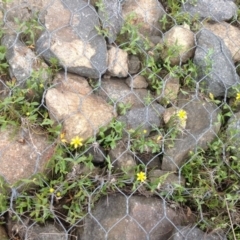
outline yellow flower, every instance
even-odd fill
[[[137,181],[139,181],[144,182],[146,179],[146,174],[145,173],[141,171],[142,172],[137,173]]]
[[[78,137],[77,135],[76,137],[72,139],[70,144],[73,145],[74,145],[75,150],[77,148],[79,148],[77,147],[84,145],[82,143],[83,139]]]
[[[143,133],[146,134],[147,132],[146,128],[145,130],[144,128]]]
[[[187,112],[184,110],[182,109],[178,111],[177,115],[180,120],[186,120],[187,118]]]
[[[240,99],[240,92],[236,94],[236,101],[239,101]]]
[[[44,88],[44,85],[42,83],[38,86],[41,88]]]
[[[58,197],[62,196],[61,195],[60,191],[59,193],[58,191],[56,195],[58,196],[56,197]]]
[[[212,101],[214,100],[214,96],[210,91],[209,96]]]
[[[60,139],[62,143],[66,143],[67,141],[65,138],[65,133],[61,133],[60,135]]]
[[[49,190],[50,193],[53,193],[54,191],[53,187],[52,189],[51,187]]]

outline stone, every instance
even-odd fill
[[[0,225],[0,239],[3,240],[9,240],[9,238],[4,227]]]
[[[161,240],[167,240],[170,236],[175,224],[176,226],[181,220],[181,216],[162,202],[160,198],[154,197],[137,196],[133,195],[129,196],[118,194],[109,195],[100,199],[94,206],[94,207],[85,219],[84,225],[84,229],[81,240],[98,239],[104,239],[106,238],[110,240],[119,239],[131,240],[136,239],[145,239],[158,240],[161,235]]]
[[[192,226],[176,226],[176,227],[172,233],[172,236],[168,239],[171,240],[204,240],[227,240],[227,238],[222,235],[224,234],[219,233],[216,231],[213,232],[208,234],[203,232],[203,231],[196,227],[192,228],[190,227]]]
[[[88,82],[84,77],[79,76],[75,74],[68,73],[66,76],[64,72],[58,72],[54,78],[53,84],[55,85],[55,89],[56,87],[59,91],[63,89],[66,91],[69,91],[78,94],[87,95],[91,93],[93,91]]]
[[[176,49],[174,55],[169,59],[171,63],[171,65],[177,65],[180,63],[185,63],[192,57],[193,57],[195,46],[194,37],[194,33],[190,30],[187,28],[183,26],[174,26],[174,27],[164,34],[164,42],[167,48],[163,50],[163,56],[160,57],[164,58],[168,57],[169,51],[170,50],[171,52],[171,49]]]
[[[143,34],[144,36],[161,35],[160,28],[159,19],[161,19],[165,13],[164,9],[162,5],[159,1],[153,0],[140,0],[136,2],[135,0],[127,0],[129,1],[125,1],[122,7],[122,11],[125,22],[130,14],[134,17],[130,20],[130,24],[134,25],[139,27],[139,32]]]
[[[238,8],[234,2],[233,1],[217,0],[199,0],[195,1],[191,0],[188,0],[183,3],[182,7],[182,11],[184,12],[188,12],[192,17],[197,16],[201,17],[199,18],[201,19],[205,18],[213,20],[217,22],[219,22],[229,20],[233,17],[236,16]]]
[[[117,47],[112,46],[108,51],[108,74],[111,76],[119,77],[119,78],[128,76],[128,56],[127,52]]]
[[[234,64],[232,60],[232,56],[230,52],[227,48],[222,40],[210,31],[206,29],[202,29],[196,36],[197,41],[197,45],[193,61],[197,65],[198,69],[197,74],[197,80],[202,88],[206,90],[209,93],[213,93],[214,97],[225,96],[226,93],[229,98],[232,94],[232,87],[240,83],[240,79],[236,72]]]
[[[46,101],[46,105],[49,113],[49,116],[57,123],[61,122],[63,125],[63,132],[65,132],[65,138],[69,144],[72,138],[78,136],[84,140],[84,141],[91,137],[95,136],[99,130],[100,127],[105,126],[112,120],[115,115],[113,107],[100,97],[92,93],[93,94],[88,93],[88,87],[86,88],[85,81],[81,82],[68,79],[67,83],[60,84],[48,90],[45,97]],[[81,90],[85,88],[86,90]],[[86,95],[83,91],[85,91]]]
[[[98,12],[100,20],[101,20],[103,29],[107,31],[107,37],[109,44],[112,44],[116,39],[118,34],[119,34],[123,24],[122,11],[122,5],[120,1],[118,0],[103,0],[101,3],[102,7],[99,7]]]
[[[168,74],[164,77],[163,81],[164,81],[162,92],[163,95],[157,96],[158,97],[157,101],[160,102],[163,100],[167,102],[165,103],[172,103],[177,100],[178,94],[180,87],[179,78],[171,76],[172,75]]]
[[[170,139],[170,146],[165,139],[164,146],[164,154],[162,162],[162,170],[167,171],[175,171],[181,167],[187,159],[191,151],[195,151],[197,146],[201,148],[206,149],[208,148],[208,144],[212,142],[218,133],[220,128],[220,124],[218,121],[218,114],[220,113],[220,109],[213,103],[203,100],[199,99],[193,94],[188,95],[187,97],[182,94],[179,97],[178,108],[187,111],[187,116],[186,127],[182,131],[175,139]],[[172,142],[174,146],[171,146]],[[171,129],[168,130],[171,131]]]
[[[140,75],[135,75],[131,77],[128,77],[126,80],[126,84],[131,88],[139,89],[143,88],[147,88],[148,84],[148,83],[145,78],[146,77],[144,77]]]
[[[165,110],[166,109],[159,104],[157,103],[153,103],[148,106],[140,107],[132,107],[125,115],[121,116],[118,117],[117,120],[125,123],[126,125],[126,129],[139,129],[145,130],[148,132],[157,127],[160,127],[162,123],[162,117]]]
[[[9,65],[9,72],[11,77],[16,79],[17,83],[17,84],[22,85],[26,82],[28,78],[32,75],[33,71],[37,72],[38,70],[39,74],[39,78],[35,80],[44,83],[45,82],[50,78],[50,74],[47,72],[48,68],[47,64],[42,61],[39,57],[37,57],[35,53],[14,35],[10,35],[6,34],[1,41],[2,45],[6,46],[7,50],[6,54],[6,58]]]
[[[134,55],[129,55],[128,58],[129,58],[128,60],[128,64],[129,74],[135,74],[139,72],[141,65],[141,63],[138,57]]]
[[[48,63],[52,57],[58,58],[60,67],[67,68],[68,72],[76,73],[83,77],[98,78],[107,70],[107,52],[106,43],[103,37],[97,33],[96,27],[100,27],[99,19],[97,13],[91,5],[81,0],[67,0],[63,2],[59,0],[57,0],[50,3],[42,17],[46,29],[37,41],[36,45],[37,53],[43,57]],[[77,12],[76,9],[80,9]]]
[[[111,102],[114,104],[125,103],[125,104],[129,103],[133,107],[142,107],[146,104],[146,100],[148,97],[152,99],[154,99],[154,97],[145,89],[135,89],[131,90],[125,82],[121,79],[113,78],[109,78],[111,79],[103,79],[101,82],[101,87],[98,92],[98,95],[102,97],[104,99],[109,102]]]
[[[55,225],[50,223],[46,224],[43,226],[41,226],[37,224],[30,224],[28,220],[25,220],[22,216],[21,221],[11,220],[9,217],[8,224],[8,232],[11,237],[11,239],[15,239],[17,235],[21,239],[42,240],[63,240],[68,239],[69,235],[66,231],[67,230],[63,229],[59,230]]]
[[[120,141],[115,148],[109,151],[109,156],[112,163],[115,168],[118,169],[122,170],[127,173],[128,173],[129,176],[133,177],[134,175],[134,170],[136,166],[136,162],[133,157],[129,150],[128,148],[127,150],[127,144],[126,144],[122,141]]]
[[[212,32],[217,36],[221,38],[224,42],[226,46],[230,51],[234,62],[239,62],[240,60],[240,45],[239,41],[240,37],[240,32],[239,28],[236,27],[229,24],[225,22],[211,24],[206,22],[205,24],[204,22],[204,27]]]
[[[47,136],[41,128],[34,129],[28,128],[23,127],[21,130],[14,133],[14,129],[8,128],[0,131],[0,164],[1,166],[0,171],[0,175],[3,176],[7,183],[14,184],[23,179],[29,179],[32,175],[40,172],[41,173],[46,170],[46,166],[49,161],[54,153],[55,145],[50,143],[49,142]]]

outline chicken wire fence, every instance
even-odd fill
[[[239,71],[239,2],[207,1],[106,0],[92,1],[71,0],[12,1],[5,0],[0,3],[1,31],[0,61],[1,103],[0,173],[1,177],[0,198],[1,239],[236,239],[240,239],[240,228],[239,191],[240,186],[239,139],[239,108],[240,104]]]

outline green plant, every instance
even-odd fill
[[[114,149],[116,146],[118,141],[122,139],[123,135],[124,125],[123,123],[115,120],[113,120],[108,126],[102,127],[99,130],[98,138],[98,142],[104,146],[104,148],[109,149]]]
[[[30,46],[33,47],[35,46],[36,38],[37,34],[39,34],[39,32],[43,30],[43,26],[41,26],[37,18],[37,16],[33,16],[26,21],[23,21],[17,18],[14,18],[14,20],[18,27],[17,26],[17,31],[22,34],[22,38],[25,43]]]
[[[8,64],[6,60],[6,47],[4,46],[0,46],[0,75],[2,75],[6,74],[8,68]],[[0,37],[1,39],[1,35]]]
[[[121,102],[117,105],[118,111],[118,112],[120,115],[124,115],[128,112],[127,111],[131,109],[132,105],[131,103],[125,103]]]

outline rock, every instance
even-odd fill
[[[220,124],[217,117],[220,112],[219,108],[215,104],[196,98],[193,93],[193,96],[184,97],[183,95],[179,97],[178,105],[179,109],[184,109],[187,113],[187,118],[186,127],[183,132],[178,135],[175,140],[169,139],[171,144],[173,140],[173,146],[168,146],[167,142],[164,143],[165,147],[164,154],[162,162],[162,170],[167,171],[176,171],[182,165],[189,155],[190,151],[195,151],[196,147],[207,149],[209,143],[214,140],[220,128]],[[169,131],[173,131],[170,128]]]
[[[143,153],[135,152],[134,151],[135,157],[136,161],[137,159],[137,164],[144,164],[149,169],[160,169],[161,167],[161,161],[159,155],[159,153],[152,153],[151,149],[150,151],[144,151]]]
[[[204,23],[204,27],[211,31],[217,36],[221,38],[224,42],[226,46],[230,51],[234,62],[239,62],[240,60],[240,46],[239,42],[240,36],[240,32],[239,28],[233,26],[225,22],[220,22],[222,23],[216,23],[212,24],[208,23]]]
[[[119,77],[119,78],[128,76],[128,53],[123,50],[119,48],[112,46],[108,51],[108,72],[110,75],[111,76]]]
[[[128,148],[127,150],[127,144],[124,144],[124,142],[120,141],[115,148],[109,151],[109,156],[112,163],[115,168],[118,169],[123,170],[123,171],[128,173],[129,176],[133,177],[135,172],[134,173],[134,169],[136,166],[136,162],[133,157],[129,150]]]
[[[209,93],[213,93],[214,97],[224,96],[226,93],[230,97],[232,93],[230,88],[240,83],[239,77],[236,72],[234,64],[232,60],[232,56],[230,52],[227,48],[222,40],[210,31],[203,28],[196,36],[197,40],[197,45],[194,57],[194,62],[198,68],[197,77],[197,81],[199,81],[201,86]]]
[[[227,238],[223,236],[223,235],[216,232],[210,233],[209,234],[205,233],[197,227],[191,228],[191,226],[176,226],[176,227],[172,233],[172,236],[168,239],[171,240],[204,240],[227,240]]]
[[[197,16],[201,17],[200,18],[200,19],[207,18],[219,22],[227,20],[229,20],[237,14],[238,7],[236,5],[233,1],[217,0],[198,0],[196,1],[188,0],[182,4],[182,10],[189,13],[192,17]]]
[[[138,57],[134,55],[130,55],[129,57],[128,64],[129,74],[135,74],[139,72],[141,63]]]
[[[177,65],[180,63],[184,63],[186,62],[193,56],[194,52],[195,45],[194,38],[194,33],[190,30],[186,28],[183,26],[174,26],[174,27],[170,29],[167,33],[164,34],[164,40],[166,47],[167,48],[163,50],[163,56],[161,56],[163,59],[169,57],[169,51],[174,52],[171,50],[175,49],[174,54],[170,59],[171,65]]]
[[[48,66],[41,60],[35,55],[35,53],[14,35],[5,35],[2,40],[2,45],[6,46],[7,48],[6,58],[10,67],[9,68],[10,75],[11,77],[16,79],[18,84],[22,84],[26,82],[28,78],[32,75],[33,71],[37,72],[38,70],[39,74],[39,78],[35,80],[37,81],[46,82],[48,78],[49,80],[50,75],[47,70],[48,70]]]
[[[91,5],[81,0],[67,0],[64,2],[57,0],[50,4],[46,9],[45,14],[43,17],[46,30],[37,41],[36,45],[37,53],[45,58],[45,60],[49,62],[51,57],[58,58],[60,66],[67,68],[69,72],[92,78],[98,78],[107,70],[107,52],[106,43],[103,37],[97,33],[96,27],[100,27],[98,15]],[[79,9],[77,13],[75,9]]]
[[[165,13],[164,9],[162,5],[159,1],[153,0],[140,0],[136,2],[135,0],[127,0],[129,1],[125,1],[122,7],[122,11],[124,19],[126,22],[128,16],[132,13],[133,17],[130,21],[130,24],[132,24],[139,27],[139,32],[143,34],[145,36],[157,35],[161,35],[160,28],[159,19],[161,19]]]
[[[150,171],[149,176],[148,176],[150,180],[151,184],[157,184],[157,189],[163,191],[168,192],[172,192],[175,187],[174,184],[185,186],[185,179],[179,175],[178,177],[174,172],[164,171],[157,169],[153,169],[155,170]]]
[[[148,106],[140,107],[132,107],[125,115],[121,116],[118,117],[117,120],[125,123],[127,129],[138,129],[147,130],[147,132],[150,132],[153,128],[160,127],[162,123],[162,117],[165,110],[165,108],[161,106],[161,105],[157,103],[153,103]]]
[[[132,89],[132,88],[139,89],[143,88],[147,88],[148,84],[145,78],[146,77],[144,77],[140,75],[135,75],[135,76],[127,78],[126,80],[126,84]]]
[[[67,142],[71,142],[71,139],[78,136],[85,140],[97,133],[99,129],[99,127],[107,125],[112,119],[115,116],[114,113],[113,107],[108,104],[99,96],[92,94],[88,93],[89,87],[86,87],[86,83],[83,81],[76,81],[72,79],[68,79],[68,82],[64,82],[64,77],[63,79],[63,84],[56,85],[54,88],[48,89],[45,97],[48,111],[51,118],[58,123],[61,122],[63,125],[63,130],[66,134],[65,139],[66,137]]]
[[[168,74],[164,77],[163,81],[164,81],[162,92],[163,93],[159,96],[157,96],[157,101],[160,102],[163,100],[164,100],[166,104],[171,103],[172,103],[177,100],[178,94],[180,87],[179,78],[171,76],[172,75]]]
[[[123,80],[114,78],[110,78],[112,79],[103,79],[101,82],[101,87],[98,92],[99,96],[100,96],[106,100],[106,101],[111,102],[115,104],[123,103],[127,104],[127,103],[131,104],[132,107],[142,107],[146,104],[146,100],[148,97],[153,100],[155,98],[145,89],[137,89],[131,90],[128,86]]]
[[[3,240],[8,240],[9,238],[4,227],[0,225],[0,239]]]
[[[100,199],[99,202],[94,205],[94,209],[86,216],[84,226],[84,231],[81,240],[98,239],[104,239],[106,238],[110,240],[117,239],[133,240],[134,239],[145,239],[158,240],[160,236],[162,240],[166,240],[171,236],[171,232],[176,224],[181,221],[181,216],[172,209],[168,207],[158,198],[153,197],[149,198],[142,196],[137,196],[131,195],[131,197],[119,194],[109,195]]]
[[[119,34],[123,24],[122,11],[122,5],[119,0],[103,0],[101,3],[101,7],[99,7],[98,12],[100,20],[101,20],[103,29],[107,31],[107,37],[109,44],[111,44],[115,41],[118,34]]]
[[[54,153],[55,146],[50,144],[48,140],[47,136],[42,129],[31,129],[24,126],[21,130],[14,134],[14,130],[9,128],[0,131],[0,151],[1,155],[0,162],[1,167],[0,170],[0,175],[4,177],[8,184],[13,184],[23,179],[29,178],[34,174],[42,172],[46,169],[46,165]]]
[[[66,76],[64,72],[60,72],[58,73],[57,73],[54,79],[54,81],[53,83],[58,90],[62,90],[63,88],[66,92],[67,91],[73,92],[77,94],[87,95],[91,93],[92,91],[92,89],[89,84],[87,80],[84,78],[75,74],[68,73]]]
[[[13,221],[9,219],[12,222],[8,222],[8,230],[9,234],[12,238],[10,239],[14,239],[18,236],[21,239],[42,240],[42,239],[47,240],[63,240],[68,239],[69,235],[66,231],[65,229],[61,229],[61,231],[53,224],[50,223],[43,226],[42,226],[35,224],[30,225],[32,226],[27,226],[31,224],[30,223],[22,218],[21,217],[21,221]]]

